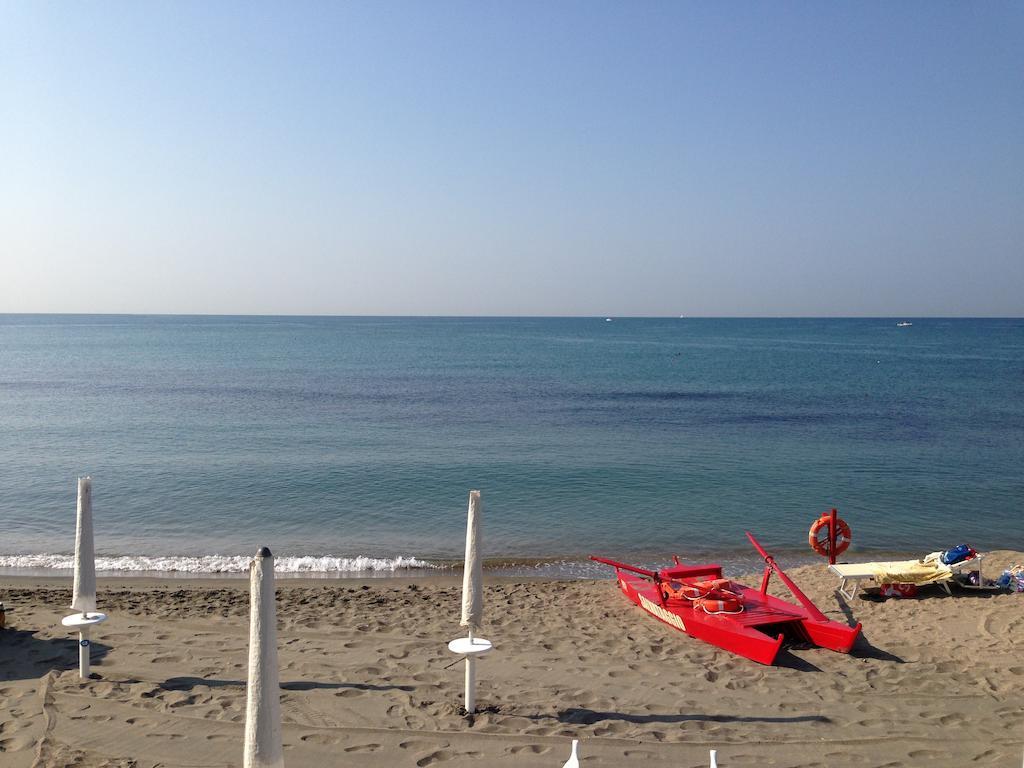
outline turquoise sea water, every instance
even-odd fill
[[[851,523],[858,549],[928,551],[958,543],[1024,549],[1024,321],[915,319],[909,328],[887,319],[543,319],[64,316],[6,315],[0,323],[0,565],[57,566],[73,548],[76,477],[93,475],[97,549],[114,567],[216,570],[268,543],[279,556],[339,559],[290,561],[294,567],[357,569],[403,556],[430,562],[461,557],[468,489],[484,492],[486,556],[517,562],[537,558],[573,563],[594,552],[653,561],[669,553],[731,557],[750,551],[742,532],[749,527],[771,548],[804,557],[810,520],[832,505]]]

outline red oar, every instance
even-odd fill
[[[767,553],[751,533],[747,530],[746,535],[755,548],[764,559],[768,567],[772,568],[782,581],[790,590],[799,603],[807,610],[809,614],[814,620],[828,622],[827,618],[810,600],[785,573],[772,556]]]
[[[612,560],[596,556],[590,556],[591,560],[612,566],[616,568],[636,573],[656,581],[660,581],[660,577],[658,573]]]

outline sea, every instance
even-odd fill
[[[744,533],[749,530],[783,565],[822,561],[806,544],[809,525],[832,507],[853,529],[848,558],[935,551],[965,542],[978,549],[1024,547],[1024,319],[824,319],[352,317],[0,315],[0,568],[5,573],[68,573],[74,548],[77,477],[91,475],[98,569],[106,573],[201,575],[242,574],[259,546],[273,549],[279,573],[309,576],[415,575],[456,570],[463,553],[468,492],[478,488],[483,498],[483,553],[493,573],[577,577],[606,576],[610,570],[588,560],[591,553],[639,564],[715,560],[743,569],[759,561]]]

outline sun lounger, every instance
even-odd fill
[[[960,581],[960,586],[971,588],[984,588],[981,573],[983,555],[979,554],[967,559],[951,565],[942,564],[939,559],[940,553],[934,553],[920,560],[890,561],[829,565],[828,571],[840,577],[841,582],[837,591],[849,600],[853,599],[858,591],[861,581],[872,581],[879,585],[889,583],[938,584],[950,595],[949,583],[959,574],[971,571],[979,571],[978,586],[965,584]]]

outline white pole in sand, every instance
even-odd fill
[[[718,768],[717,763],[716,755],[718,750],[711,749],[710,752],[710,768]]]
[[[467,714],[473,714],[475,710],[475,662],[477,656],[481,656],[491,651],[493,646],[490,641],[475,636],[475,630],[479,629],[483,614],[482,564],[479,556],[480,538],[480,520],[482,516],[481,492],[474,490],[469,494],[469,504],[467,516],[467,532],[464,569],[462,615],[460,625],[468,627],[468,637],[455,639],[448,644],[449,651],[464,655],[466,660],[465,681],[465,707]]]
[[[91,496],[91,477],[78,478],[78,496],[73,591],[71,608],[80,612],[63,618],[61,625],[79,630],[79,662],[80,678],[87,679],[90,674],[90,655],[91,651],[90,632],[92,627],[107,620],[107,616],[96,611],[96,581]]]
[[[249,658],[244,753],[244,768],[283,768],[279,673],[277,657],[274,563],[272,553],[264,546],[257,553],[250,566],[251,593]]]

